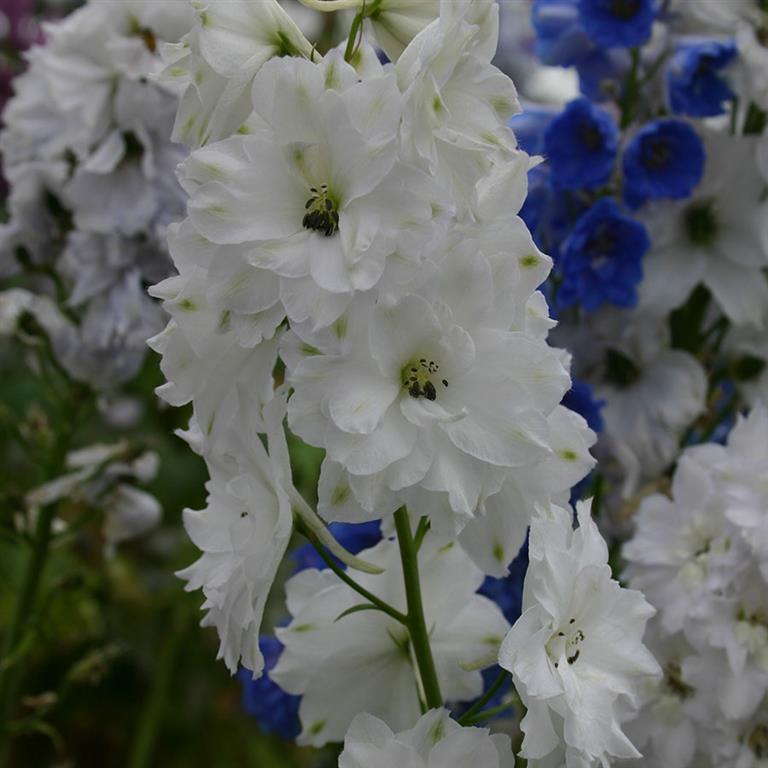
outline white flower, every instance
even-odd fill
[[[488,574],[497,577],[505,577],[509,565],[519,552],[525,540],[528,527],[537,507],[551,502],[566,503],[570,489],[588,473],[596,462],[588,451],[597,438],[581,416],[559,405],[548,417],[549,442],[553,452],[550,458],[534,466],[511,470],[499,492],[492,494],[481,501],[475,518],[464,527],[459,536],[461,544],[474,561]]]
[[[703,742],[704,731],[711,723],[702,726],[692,719],[688,710],[690,701],[695,692],[689,680],[684,679],[682,666],[693,650],[681,634],[670,636],[651,629],[658,629],[658,622],[652,620],[646,633],[645,642],[652,650],[663,670],[663,677],[652,680],[646,692],[644,707],[626,724],[625,731],[632,741],[643,753],[643,766],[650,768],[687,768],[696,757],[696,766],[707,751]]]
[[[765,433],[768,416],[761,405],[734,427],[726,445],[708,444],[688,448],[678,463],[672,485],[672,500],[656,495],[643,500],[637,515],[637,533],[622,551],[629,563],[626,572],[632,586],[643,589],[660,612],[652,624],[661,639],[656,644],[674,650],[675,656],[665,667],[667,684],[658,689],[636,729],[649,731],[656,751],[673,748],[685,732],[696,732],[694,740],[702,754],[711,753],[711,765],[748,766],[765,754],[765,696],[768,689],[768,603],[766,599],[766,549],[765,520],[768,462]],[[674,714],[670,694],[676,692]],[[694,753],[681,750],[677,756]]]
[[[574,353],[574,376],[586,380],[592,385],[596,398],[605,401],[602,413],[605,426],[595,449],[603,474],[616,474],[616,485],[625,499],[632,496],[643,482],[655,480],[673,462],[680,451],[680,440],[684,432],[704,410],[707,387],[706,374],[700,363],[687,352],[671,348],[666,316],[635,310],[630,312],[613,308],[606,308],[592,314],[588,320],[576,327],[561,325],[555,333],[555,341]]]
[[[165,243],[165,227],[184,212],[184,195],[173,170],[186,152],[168,140],[177,103],[176,94],[148,79],[162,66],[156,51],[159,42],[177,36],[192,20],[185,3],[171,3],[161,8],[147,0],[127,0],[121,3],[91,2],[62,21],[46,25],[46,43],[30,50],[28,70],[18,82],[17,95],[9,102],[1,140],[5,170],[11,185],[8,207],[12,216],[0,235],[3,271],[13,271],[18,250],[34,264],[59,275],[68,305],[77,307],[79,322],[65,321],[50,337],[57,359],[75,378],[108,390],[135,376],[144,359],[147,339],[163,327],[159,308],[146,297],[145,286],[166,276],[171,268]]]
[[[153,496],[130,485],[120,484],[104,498],[104,504],[107,515],[104,527],[104,532],[108,547],[108,552],[117,543],[140,536],[158,525],[161,519],[162,511],[160,504]]]
[[[514,762],[509,737],[501,734],[490,734],[487,729],[475,728],[463,728],[450,718],[448,711],[444,709],[434,709],[421,716],[413,728],[394,735],[387,723],[367,713],[358,714],[351,724],[344,739],[344,749],[339,758],[339,768],[444,768],[466,768],[470,760],[473,768],[513,768]]]
[[[312,47],[292,19],[276,0],[209,0],[202,2],[194,0],[195,25],[180,43],[164,46],[163,55],[167,65],[161,80],[183,90],[172,138],[190,146],[200,146],[229,137],[237,132],[251,112],[250,89],[254,77],[265,62],[276,56],[312,56]]]
[[[343,61],[338,51],[331,51],[319,65],[299,59],[276,59],[264,65],[254,80],[253,97],[256,113],[248,135],[240,135],[196,151],[184,167],[184,183],[190,193],[190,218],[198,233],[217,245],[244,245],[251,265],[270,270],[280,277],[280,297],[292,321],[311,319],[315,326],[328,325],[342,313],[352,292],[370,289],[380,280],[389,258],[412,230],[424,230],[420,245],[431,236],[433,212],[427,176],[397,165],[396,127],[400,112],[400,97],[392,75],[381,71],[373,79],[360,82],[354,69]]]
[[[762,327],[763,316],[768,299],[768,284],[763,272],[768,263],[768,204],[763,197],[764,182],[755,163],[756,139],[749,137],[731,137],[725,132],[709,132],[705,137],[707,159],[704,177],[691,199],[680,203],[652,204],[643,209],[642,217],[653,236],[653,247],[644,260],[644,278],[640,288],[640,306],[662,314],[682,304],[696,285],[701,282],[710,290],[722,310],[732,323]]]
[[[272,375],[277,355],[277,339],[273,338],[275,327],[270,322],[269,340],[264,341],[258,325],[254,326],[249,345],[241,345],[237,325],[227,310],[219,310],[209,304],[207,273],[204,268],[191,265],[182,274],[168,279],[152,288],[152,295],[164,299],[164,307],[172,319],[163,331],[148,341],[151,348],[162,355],[161,368],[167,380],[156,392],[171,404],[177,406],[192,402],[195,416],[208,445],[212,446],[221,438],[227,438],[236,424],[238,430],[241,414],[249,409],[258,410],[271,399],[274,386]]]
[[[219,656],[234,675],[240,663],[258,677],[263,667],[263,658],[259,649],[259,631],[266,600],[292,533],[292,515],[287,488],[291,482],[290,467],[283,429],[284,395],[278,393],[263,409],[264,425],[254,412],[242,414],[238,432],[229,433],[230,440],[206,455],[211,478],[208,487],[208,507],[201,511],[185,510],[184,524],[192,542],[204,552],[197,562],[176,574],[187,581],[186,591],[202,589],[205,596],[203,626],[216,626],[220,639]],[[266,430],[268,438],[268,453],[256,432]]]
[[[390,60],[396,61],[413,38],[437,17],[439,12],[439,0],[381,0],[374,13],[369,16],[367,22],[378,44]]]
[[[697,0],[693,3],[686,0],[675,0],[675,10],[688,16],[693,20],[697,21],[724,33],[732,33],[735,26],[741,21],[747,20],[755,22],[760,22],[760,13],[758,5],[754,0],[730,0],[726,3],[716,0]]]
[[[32,510],[66,498],[102,510],[105,515],[103,530],[105,541],[105,555],[112,556],[117,543],[141,536],[159,524],[162,511],[158,500],[132,483],[146,483],[155,478],[158,462],[157,456],[150,452],[131,458],[132,448],[126,441],[113,444],[96,444],[69,453],[66,458],[66,473],[27,493],[26,501]]]
[[[286,585],[288,609],[292,616],[292,623],[276,632],[285,647],[271,676],[287,692],[303,695],[299,711],[302,727],[299,743],[317,746],[342,739],[354,716],[364,711],[381,718],[397,731],[416,722],[420,711],[407,629],[387,614],[371,610],[353,613],[336,620],[343,612],[361,603],[361,597],[329,571],[307,570],[291,578]],[[475,593],[484,576],[455,543],[444,544],[429,533],[420,548],[419,562],[426,623],[430,630],[430,642],[443,695],[449,700],[471,700],[482,692],[481,672],[467,668],[495,651],[509,626],[495,603]],[[398,610],[405,610],[405,598],[397,542],[386,539],[359,556],[386,569],[382,575],[355,574],[356,581]]]
[[[739,96],[748,101],[752,101],[764,110],[768,108],[768,49],[760,37],[760,25],[740,22],[736,31],[736,43],[739,51],[738,70],[742,80]],[[763,24],[768,19],[768,15],[763,18]]]
[[[489,63],[495,51],[498,32],[498,8],[496,4],[442,3],[440,17],[423,30],[406,48],[396,65],[397,79],[405,101],[401,132],[405,149],[414,160],[425,164],[429,171],[460,196],[466,198],[478,180],[497,163],[508,160],[516,148],[516,139],[505,123],[519,108],[515,87],[510,79]],[[471,11],[482,7],[487,11],[484,18],[477,19]]]
[[[525,735],[521,754],[527,758],[540,759],[564,747],[567,766],[587,764],[598,759],[605,764],[611,757],[635,757],[640,755],[622,731],[619,718],[622,707],[637,704],[642,681],[658,673],[659,667],[641,640],[646,622],[654,612],[640,593],[623,589],[611,577],[607,548],[590,516],[590,505],[582,502],[578,508],[579,527],[573,532],[571,512],[556,507],[531,522],[530,563],[524,586],[523,613],[502,644],[498,662],[513,674],[514,683],[529,711],[521,725]]]
[[[515,287],[521,279],[518,263],[530,255],[501,253],[491,261],[482,255],[483,241],[462,239],[456,253],[450,250],[420,295],[413,293],[393,304],[354,305],[344,322],[344,341],[323,349],[315,347],[296,364],[289,377],[295,391],[288,408],[291,428],[307,442],[326,448],[328,461],[340,465],[348,475],[347,486],[369,514],[378,518],[405,503],[420,514],[430,514],[433,524],[452,535],[474,516],[480,498],[496,492],[510,468],[530,467],[553,456],[548,419],[570,384],[561,357],[542,340],[519,330],[507,330],[514,305]]]

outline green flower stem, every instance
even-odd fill
[[[133,747],[129,768],[148,768],[154,764],[153,755],[158,735],[168,710],[174,674],[177,666],[179,654],[187,636],[190,617],[186,603],[182,603],[175,610],[170,632],[166,636],[162,644],[153,672],[151,687],[142,714]]]
[[[501,687],[506,683],[509,678],[509,673],[503,669],[488,689],[458,720],[459,724],[465,725],[476,718],[483,708],[492,698]]]
[[[14,705],[23,670],[20,660],[16,657],[24,640],[29,622],[34,617],[39,589],[49,552],[52,535],[52,527],[57,505],[53,503],[39,509],[32,544],[32,550],[26,564],[21,587],[10,624],[3,640],[2,653],[0,657],[0,768],[8,764],[11,738],[10,724],[12,719]],[[72,400],[67,419],[60,425],[55,446],[44,467],[44,481],[52,480],[62,474],[66,466],[66,459],[77,426],[85,406],[90,404],[90,394],[84,387],[73,382],[67,376],[65,380],[69,387]],[[54,360],[52,352],[49,357]]]
[[[638,48],[633,48],[630,50],[631,62],[631,67],[624,88],[624,95],[620,102],[620,127],[623,131],[632,123],[634,116],[634,112],[639,94],[640,86],[639,74],[640,66],[640,52]]]
[[[418,552],[412,532],[409,516],[406,507],[401,507],[394,516],[397,535],[400,551],[408,611],[407,624],[426,702],[429,709],[442,707],[444,703],[431,650],[424,613],[420,583],[418,561]]]
[[[469,726],[477,724],[492,718],[512,708],[512,702],[506,703],[475,714],[473,717],[465,719],[462,717],[459,721],[462,726]]]
[[[0,660],[0,765],[6,764],[10,740],[9,725],[13,714],[12,709],[20,679],[20,663],[14,656],[23,637],[29,620],[34,612],[38,588],[47,558],[51,537],[55,509],[55,505],[51,504],[39,510],[35,532],[33,548],[25,571],[23,581],[10,626],[4,639],[2,656]]]
[[[364,9],[361,9],[354,17],[350,30],[344,54],[344,61],[350,62],[358,45],[358,40],[364,16]]]
[[[346,584],[376,607],[403,625],[408,625],[408,617],[366,589],[352,578],[334,561],[314,534],[305,526],[301,524],[297,526],[299,531],[312,545],[329,568]]]

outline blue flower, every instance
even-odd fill
[[[705,153],[702,141],[689,123],[674,119],[661,119],[644,126],[632,139],[626,149],[623,157],[624,193],[627,203],[635,207],[650,199],[666,198],[681,199],[689,197],[702,178],[705,162]]]
[[[635,306],[637,299],[637,286],[642,278],[642,259],[651,244],[643,224],[623,214],[614,200],[604,197],[593,205],[578,221],[574,229],[563,245],[561,269],[563,281],[558,292],[557,299],[561,306],[569,306],[578,302],[590,312],[606,302],[625,307]]]
[[[551,181],[552,169],[545,163],[530,170],[528,174],[528,195],[519,214],[531,232],[535,243],[542,251],[549,254],[557,264],[560,259],[560,250],[563,242],[570,232],[578,219],[588,207],[583,195],[554,186]],[[551,305],[550,310],[556,311]]]
[[[725,103],[733,99],[735,95],[727,81],[723,76],[725,70],[737,56],[737,48],[733,41],[721,41],[709,39],[690,39],[679,44],[666,69],[666,83],[669,106],[674,113],[697,117],[709,117],[725,113]]]
[[[586,420],[590,428],[597,433],[602,432],[604,427],[601,410],[605,404],[605,400],[596,400],[593,394],[592,387],[586,382],[574,379],[571,387],[566,393],[562,400],[562,405],[579,414]]]
[[[655,0],[579,0],[579,10],[581,25],[593,42],[602,48],[641,46],[649,40],[656,13]]]
[[[538,155],[544,153],[544,137],[547,129],[558,113],[556,109],[552,108],[526,105],[523,110],[509,120],[508,125],[513,131],[521,149],[531,155]]]
[[[546,154],[551,166],[553,182],[559,186],[572,189],[599,187],[609,181],[618,147],[619,131],[610,113],[595,106],[584,97],[570,102],[559,116],[553,120],[545,134],[544,140]]]
[[[587,98],[596,102],[603,102],[609,100],[617,100],[621,97],[627,73],[631,66],[631,58],[625,49],[609,49],[593,48],[589,53],[581,58],[575,65],[578,73],[580,92]]]
[[[251,672],[244,669],[239,669],[238,676],[242,684],[242,704],[245,711],[257,720],[263,732],[268,734],[273,733],[288,741],[294,741],[300,732],[298,713],[301,697],[286,693],[270,678],[268,672],[276,665],[283,647],[277,638],[269,635],[260,635],[259,645],[265,660],[264,674],[258,680],[253,680]]]
[[[532,11],[532,22],[536,35],[536,54],[545,65],[568,67],[576,65],[581,58],[595,47],[592,43],[581,26],[578,9],[578,0],[534,0]]]
[[[329,529],[338,542],[352,554],[356,554],[363,550],[373,546],[381,540],[380,521],[374,521],[360,524],[342,523],[330,523]],[[310,568],[322,569],[328,567],[311,544],[306,544],[293,551],[292,556],[296,564],[295,573]],[[341,561],[336,560],[338,565],[342,565]]]

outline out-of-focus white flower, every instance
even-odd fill
[[[501,734],[490,734],[487,729],[475,728],[463,728],[450,718],[449,711],[442,709],[435,709],[424,714],[410,730],[394,734],[387,723],[367,713],[358,714],[351,724],[344,739],[344,749],[339,758],[339,768],[436,768],[466,768],[469,760],[475,768],[513,768],[514,760],[509,737]]]
[[[32,511],[67,498],[103,511],[106,515],[103,528],[107,556],[112,554],[116,544],[142,535],[159,524],[162,510],[158,501],[148,493],[135,487],[134,483],[146,483],[154,479],[158,466],[157,455],[148,451],[134,457],[129,443],[123,441],[113,444],[96,444],[68,453],[65,465],[68,472],[34,489],[27,494],[26,501]]]
[[[356,713],[369,712],[398,730],[414,723],[419,717],[419,702],[407,628],[383,612],[368,610],[336,618],[360,602],[360,597],[330,571],[305,570],[291,578],[285,586],[292,623],[276,632],[285,648],[270,675],[287,692],[302,695],[299,713],[303,729],[298,742],[317,746],[342,739]],[[445,544],[429,533],[420,548],[419,565],[426,624],[430,629],[430,642],[442,691],[447,700],[465,701],[480,695],[483,681],[475,664],[494,652],[509,627],[499,608],[489,599],[475,594],[484,576],[455,543]],[[357,582],[398,610],[405,611],[405,595],[396,541],[386,539],[360,556],[385,569],[384,575],[356,575]],[[329,689],[337,693],[329,697]]]
[[[512,672],[514,683],[529,711],[521,724],[525,736],[521,753],[528,759],[543,759],[555,751],[564,755],[567,766],[640,756],[621,728],[622,707],[637,705],[642,683],[659,672],[658,665],[642,641],[646,622],[655,612],[639,592],[624,590],[611,576],[607,547],[590,516],[590,503],[578,504],[579,527],[573,531],[571,511],[553,506],[532,521],[530,539],[530,563],[524,584],[523,613],[503,643],[499,657],[500,665]]]
[[[183,214],[184,196],[173,170],[187,152],[170,144],[169,134],[177,104],[177,94],[149,79],[162,68],[157,49],[159,42],[175,38],[191,24],[191,10],[183,3],[167,3],[162,9],[147,0],[131,0],[118,4],[94,0],[59,22],[46,25],[46,42],[30,50],[28,71],[17,81],[16,94],[6,109],[0,146],[10,189],[8,204],[10,219],[0,230],[0,259],[3,273],[17,270],[16,257],[56,274],[78,321],[66,320],[55,334],[49,332],[56,357],[73,377],[105,391],[133,377],[144,360],[146,339],[161,328],[160,310],[145,295],[145,286],[166,276],[171,271],[164,237],[168,223]]]
[[[755,164],[756,139],[744,136],[732,137],[723,132],[709,132],[705,137],[707,159],[704,177],[691,199],[680,203],[650,204],[643,209],[642,217],[653,236],[653,247],[644,260],[644,278],[640,288],[640,306],[662,315],[682,304],[696,285],[701,282],[710,290],[724,313],[734,325],[747,324],[762,328],[765,307],[768,302],[768,282],[763,274],[768,261],[768,205],[763,196],[765,182]]]
[[[592,314],[590,318],[578,326],[559,327],[555,333],[555,341],[573,352],[575,364],[574,376],[590,382],[596,397],[605,402],[602,411],[604,429],[595,450],[603,474],[615,477],[615,483],[624,498],[631,497],[642,483],[655,480],[675,459],[680,451],[680,439],[685,431],[704,410],[707,385],[706,373],[696,358],[684,351],[670,348],[669,330],[665,317],[639,310],[629,312],[613,308],[606,308]]]
[[[648,737],[654,766],[669,752],[678,764],[740,766],[759,765],[767,742],[765,696],[768,691],[768,622],[765,511],[768,500],[768,450],[765,439],[768,414],[761,404],[733,427],[726,445],[708,444],[688,448],[679,462],[673,481],[671,500],[657,495],[643,500],[637,515],[637,533],[622,551],[629,563],[626,573],[631,585],[643,589],[660,614],[652,621],[654,642],[665,657],[665,682],[652,696],[631,729]],[[684,749],[681,739],[695,732],[696,750]]]

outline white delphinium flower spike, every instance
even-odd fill
[[[316,746],[342,739],[355,714],[369,711],[397,730],[410,726],[419,716],[419,692],[415,681],[408,629],[387,614],[370,609],[338,617],[364,600],[330,571],[305,570],[291,578],[286,584],[287,602],[293,621],[276,632],[285,648],[270,675],[287,692],[303,695],[298,713],[303,727],[298,743]],[[495,603],[475,593],[484,579],[482,573],[455,543],[444,544],[429,533],[422,543],[419,556],[425,617],[441,689],[447,700],[468,701],[482,693],[482,677],[475,664],[494,652],[509,627]],[[405,610],[406,603],[397,542],[386,538],[373,548],[360,552],[360,557],[386,570],[382,575],[355,574],[358,583],[399,611]]]
[[[553,506],[532,520],[530,539],[530,563],[524,584],[523,613],[503,642],[498,662],[513,675],[514,683],[529,711],[520,726],[525,734],[521,753],[528,759],[542,759],[554,752],[563,755],[566,766],[589,765],[598,760],[605,764],[611,759],[636,757],[640,755],[621,729],[620,717],[625,707],[637,704],[641,683],[660,672],[657,662],[641,641],[646,623],[655,612],[639,592],[622,589],[611,577],[607,547],[590,515],[590,503],[578,504],[579,527],[574,531],[571,511]]]
[[[466,768],[470,763],[475,768],[513,768],[514,760],[509,737],[501,734],[490,734],[486,728],[463,728],[450,718],[449,712],[444,709],[433,709],[423,715],[410,730],[394,734],[388,724],[367,713],[358,714],[352,722],[344,740],[344,749],[339,758],[339,768],[434,768]]]

